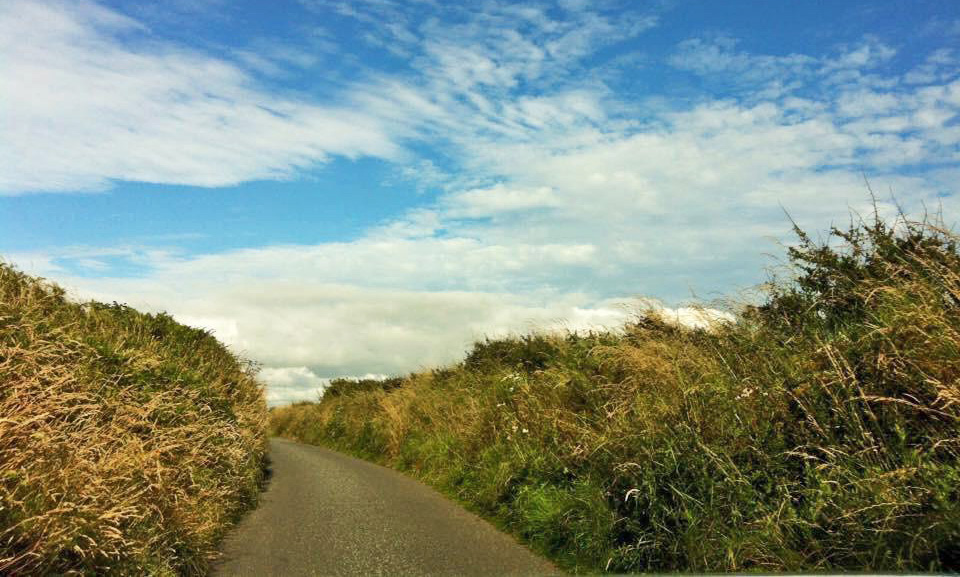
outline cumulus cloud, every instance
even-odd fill
[[[584,330],[618,326],[631,317],[629,299],[598,299],[585,294],[548,292],[521,294],[454,290],[407,290],[312,282],[309,276],[296,277],[296,263],[289,263],[285,271],[293,279],[245,277],[234,283],[222,267],[199,272],[188,263],[167,267],[143,279],[74,277],[61,274],[57,278],[77,298],[124,302],[145,310],[166,310],[183,322],[209,329],[240,355],[255,358],[269,369],[306,367],[322,378],[370,373],[396,374],[453,362],[477,339],[535,330]],[[242,255],[233,254],[236,267],[249,266]],[[276,381],[279,373],[265,373]]]
[[[303,366],[293,367],[265,368],[260,371],[259,378],[266,385],[267,401],[270,406],[282,405],[300,401],[317,401],[330,380],[320,377],[308,368]]]

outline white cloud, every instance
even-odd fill
[[[934,51],[927,56],[924,63],[909,71],[904,77],[904,81],[909,84],[929,84],[949,80],[951,76],[955,75],[957,71],[958,60],[954,50],[947,48],[942,48]]]
[[[258,376],[266,386],[267,403],[271,406],[276,406],[301,401],[316,401],[329,384],[330,379],[320,377],[306,366],[295,367],[263,368]]]
[[[405,290],[342,284],[318,284],[307,275],[289,280],[273,275],[258,279],[248,275],[233,283],[229,269],[252,266],[242,253],[235,253],[219,258],[220,267],[209,262],[199,270],[190,261],[164,269],[142,279],[83,278],[60,274],[57,279],[78,298],[125,302],[143,310],[166,310],[185,323],[209,329],[242,356],[253,357],[270,369],[304,366],[323,377],[369,373],[392,374],[454,362],[477,338],[536,329],[569,328],[574,330],[620,325],[630,314],[620,301],[601,301],[584,294],[547,292],[520,294],[489,292]],[[296,275],[297,263],[286,265],[287,276]]]
[[[677,68],[690,71],[716,82],[741,89],[740,99],[752,101],[786,96],[804,88],[820,86],[881,86],[892,89],[896,84],[896,80],[873,74],[873,70],[887,62],[896,55],[896,50],[873,37],[866,37],[857,45],[837,47],[831,54],[816,57],[802,54],[774,55],[758,54],[738,49],[739,39],[720,36],[713,38],[694,38],[681,42],[669,62]]]
[[[472,189],[460,191],[446,196],[443,201],[448,207],[447,215],[453,217],[468,217],[477,218],[493,216],[503,213],[553,207],[558,206],[559,200],[553,189],[546,187],[527,189],[512,188],[499,184],[493,187],[482,189]]]
[[[288,178],[334,155],[391,157],[398,153],[398,146],[375,119],[349,109],[321,106],[270,94],[259,88],[239,65],[156,39],[141,24],[90,2],[43,2],[12,0],[0,4],[0,40],[5,80],[0,87],[0,122],[5,128],[0,153],[5,160],[0,171],[0,193],[92,190],[106,187],[111,179],[222,187],[248,180]],[[30,42],[24,41],[24,29],[30,29]]]
[[[805,80],[817,62],[815,58],[800,54],[793,54],[782,56],[758,55],[737,49],[738,39],[726,37],[720,37],[709,40],[700,38],[689,39],[679,44],[677,51],[669,61],[673,66],[702,75],[722,75],[736,83],[779,82],[793,83]]]
[[[896,53],[895,49],[872,37],[868,37],[859,46],[851,47],[843,50],[839,55],[828,59],[824,62],[823,71],[827,73],[842,70],[869,68],[875,67],[890,60]]]
[[[724,322],[734,322],[735,318],[732,314],[713,309],[690,307],[682,307],[672,310],[668,309],[662,313],[664,318],[672,321],[680,325],[696,328],[708,328]]]

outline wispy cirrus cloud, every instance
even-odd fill
[[[393,157],[399,146],[374,118],[342,107],[315,104],[270,93],[256,85],[246,70],[237,64],[154,37],[143,24],[90,2],[36,2],[12,0],[0,6],[0,43],[5,77],[17,80],[2,83],[0,111],[4,132],[0,152],[5,161],[0,172],[0,192],[9,194],[36,191],[75,191],[103,189],[113,180],[221,186],[257,179],[285,179],[326,160],[331,155]],[[31,29],[29,43],[18,31]]]

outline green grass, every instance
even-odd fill
[[[180,325],[166,315],[146,315],[123,305],[70,302],[59,288],[0,264],[0,574],[74,574],[163,575],[204,573],[220,536],[241,512],[255,504],[261,482],[267,414],[262,389],[253,376],[254,368],[236,358],[207,332]]]
[[[827,244],[815,243],[798,229],[799,243],[788,251],[793,274],[769,284],[763,304],[737,308],[736,321],[698,330],[667,324],[652,312],[620,332],[583,335],[535,335],[477,343],[462,363],[382,383],[342,381],[319,401],[271,410],[272,432],[295,439],[330,446],[404,470],[441,489],[572,571],[956,571],[960,569],[960,264],[955,235],[930,224],[898,221],[894,227],[877,220],[833,231]]]

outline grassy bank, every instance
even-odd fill
[[[255,502],[261,478],[266,410],[261,389],[249,369],[206,332],[177,324],[169,316],[143,314],[125,306],[69,302],[61,289],[0,264],[0,574],[97,574],[162,575],[202,573],[219,536],[236,516]]]
[[[818,244],[799,231],[800,243],[788,251],[795,275],[770,285],[763,305],[740,308],[736,322],[699,330],[674,326],[651,315],[616,333],[553,336],[537,335],[478,343],[459,365],[382,382],[336,382],[319,401],[272,410],[271,427],[277,434],[354,453],[412,473],[500,524],[566,568],[582,571],[657,571],[960,570],[960,263],[955,236],[930,225],[874,222],[832,232],[830,244]]]

